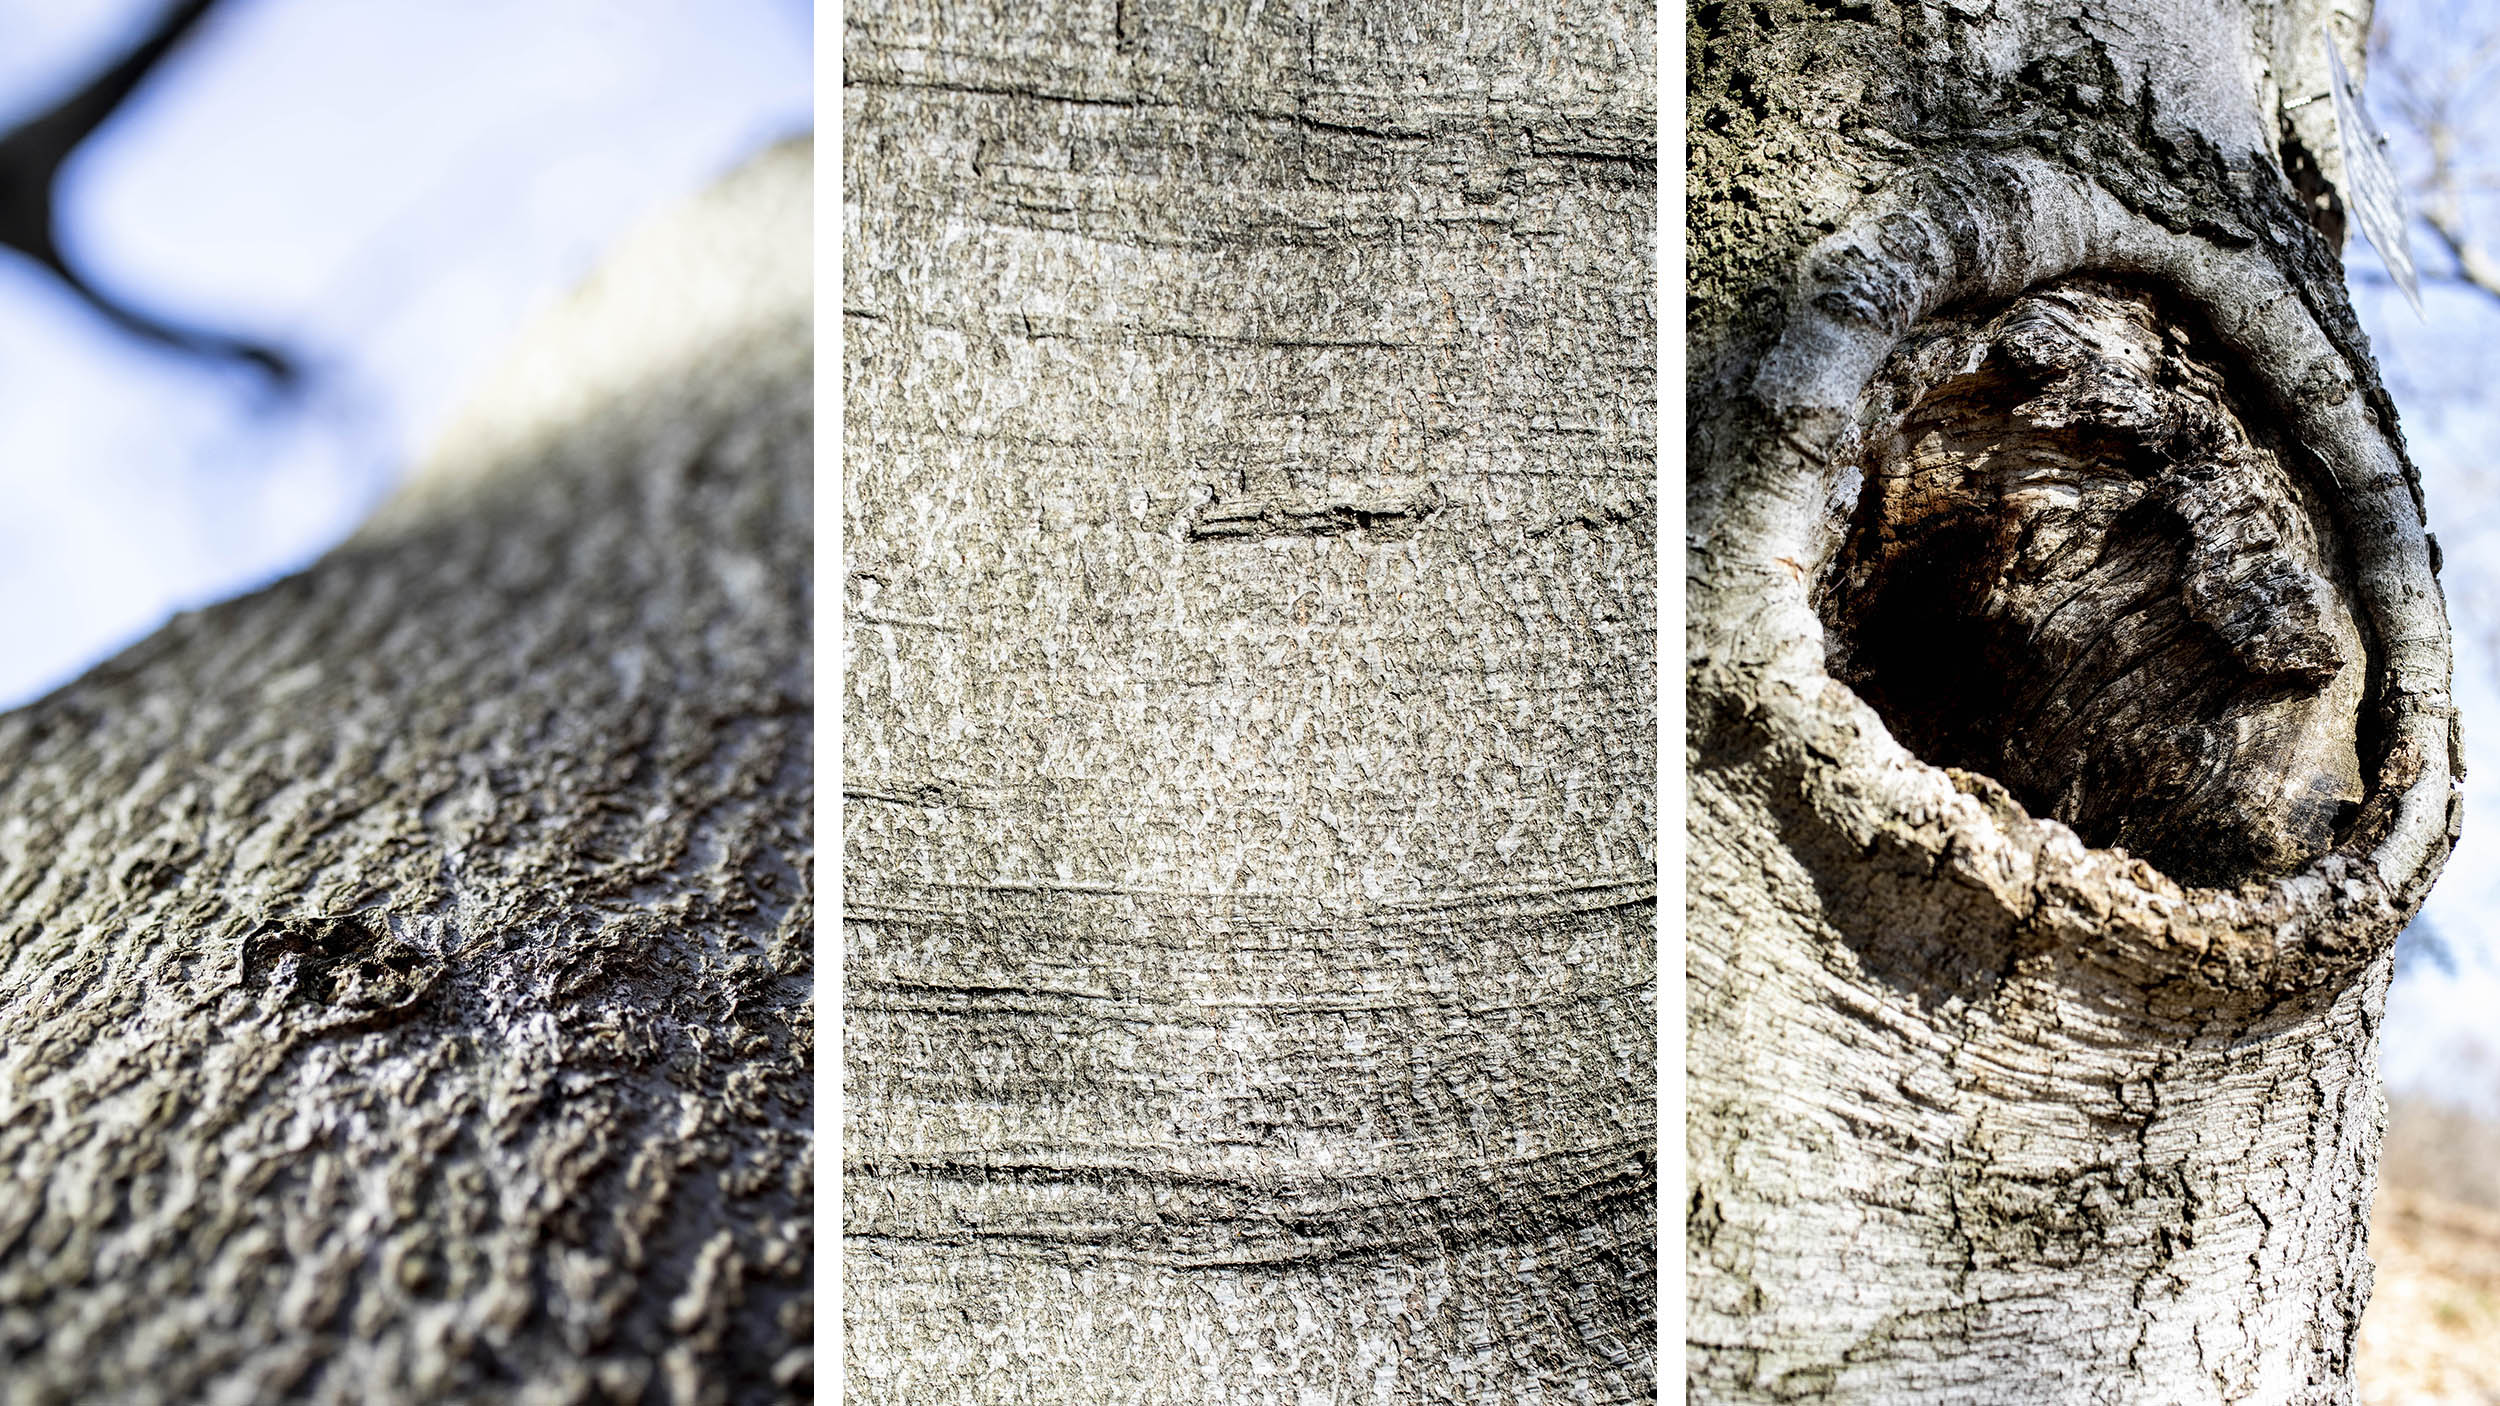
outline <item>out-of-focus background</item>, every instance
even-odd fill
[[[171,352],[116,328],[35,261],[0,249],[0,709],[27,702],[151,631],[173,612],[232,595],[301,567],[345,536],[385,494],[533,310],[561,296],[633,222],[698,189],[760,147],[812,126],[812,5],[798,0],[224,0],[61,169],[57,226],[66,258],[113,295],[153,316],[274,345],[302,364],[300,384],[281,394],[248,366]],[[0,0],[0,134],[53,107],[127,52],[168,10],[167,0]]]
[[[2423,913],[2402,941],[2381,1044],[2390,1120],[2370,1243],[2377,1279],[2358,1345],[2362,1399],[2369,1406],[2500,1406],[2500,8],[2482,0],[2378,0],[2364,98],[2409,197],[2408,245],[2421,274],[2419,315],[2356,228],[2344,254],[2355,303],[2396,403],[2423,484],[2455,637],[2455,695],[2462,712],[2468,766],[2464,836]]]

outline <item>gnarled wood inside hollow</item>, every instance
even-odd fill
[[[2288,872],[2328,851],[2366,789],[2360,730],[2372,651],[2334,519],[2305,452],[2278,439],[2262,406],[2236,390],[2212,334],[2147,291],[2109,282],[2069,279],[1983,313],[1937,316],[1906,339],[1861,401],[1855,449],[1864,480],[1843,542],[1817,593],[1834,676],[1856,688],[1909,748],[1931,762],[1993,776],[2034,812],[2069,823],[2088,844],[2127,848],[2184,882],[2221,885]]]

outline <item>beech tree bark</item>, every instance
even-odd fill
[[[2370,1284],[2365,1236],[2382,1116],[2374,1053],[2394,943],[2454,843],[2459,772],[2444,613],[2417,480],[2341,285],[2341,213],[2322,21],[2357,72],[2367,5],[2243,0],[1712,2],[1692,11],[1689,582],[1688,1361],[1692,1397],[1710,1402],[2351,1402],[2352,1346]]]
[[[1031,7],[885,0],[846,14],[845,1358],[850,1399],[865,1403],[1631,1402],[1655,1399],[1654,30],[1647,5],[1127,0]]]
[[[435,458],[364,530],[312,569],[253,595],[189,615],[60,691],[0,719],[0,1399],[14,1405],[103,1402],[772,1401],[804,1391],[809,1370],[810,153],[802,142],[765,155],[682,216],[643,235],[521,348]]]

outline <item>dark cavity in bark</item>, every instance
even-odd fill
[[[1817,592],[1833,676],[1857,689],[1905,745],[1932,763],[1995,777],[2032,812],[2068,823],[2090,845],[2123,847],[2187,884],[2226,885],[2290,872],[2331,849],[2365,792],[2359,728],[2373,667],[2344,548],[2306,452],[2279,439],[2262,405],[2233,386],[2221,346],[2194,320],[2140,288],[2069,279],[1988,311],[1935,317],[1907,337],[1862,400],[1851,452],[1860,479],[1854,510]]]

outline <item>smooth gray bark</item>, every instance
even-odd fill
[[[2417,484],[2341,285],[2320,21],[2329,6],[2204,0],[1828,5],[1726,0],[1693,11],[1689,554],[1688,1363],[1693,1398],[1716,1402],[2349,1402],[2381,1112],[2373,1064],[2394,938],[2436,877],[2459,823],[2446,628]],[[2334,11],[2348,60],[2367,16]]]
[[[684,215],[639,237],[502,370],[445,448],[365,530],[310,570],[253,595],[185,616],[72,685],[0,720],[0,1400],[11,1402],[767,1401],[805,1392],[810,1334],[810,150],[800,142],[765,155]]]
[[[1655,1394],[1654,34],[1646,6],[1404,3],[1215,5],[1196,0],[969,6],[854,4],[846,33],[845,1305],[847,1389],[861,1403],[1646,1402]]]

